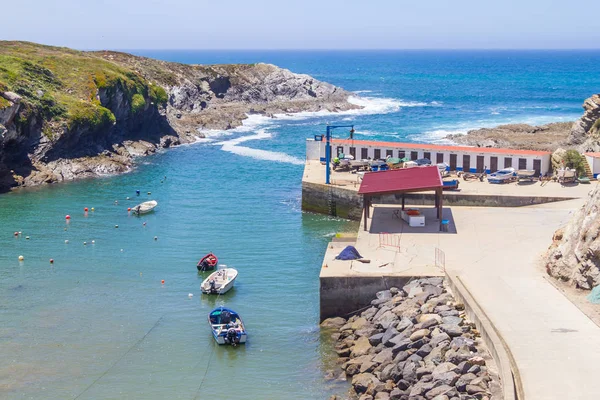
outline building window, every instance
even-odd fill
[[[361,159],[367,159],[368,157],[368,148],[361,148]]]
[[[401,159],[406,157],[406,152],[402,150],[401,149],[398,153],[398,158],[400,158]]]
[[[518,163],[518,169],[523,170],[527,169],[527,159],[523,158],[519,158]]]
[[[413,161],[418,159],[418,152],[414,151],[412,151],[411,154],[411,160],[413,160]]]
[[[350,150],[350,155],[355,158],[356,158],[356,148],[354,147],[350,147],[349,152]]]
[[[423,158],[430,160],[431,160],[431,153],[429,152],[424,152],[424,154]]]
[[[504,160],[504,168],[507,168],[512,167],[512,158],[510,157],[505,157]]]
[[[393,150],[389,149],[387,150],[386,151],[386,157],[393,157]]]
[[[444,153],[437,153],[436,156],[436,163],[443,163],[444,161]]]
[[[377,160],[381,158],[381,150],[379,149],[375,149],[374,152],[374,159]]]

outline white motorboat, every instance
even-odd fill
[[[576,180],[577,176],[576,172],[578,172],[574,169],[566,168],[561,168],[556,171],[557,177],[559,182],[573,182]]]
[[[148,213],[154,210],[154,209],[157,205],[157,201],[153,200],[145,202],[144,202],[132,208],[132,212],[137,215],[144,214]]]
[[[350,167],[356,169],[369,167],[369,161],[367,160],[350,160]]]
[[[518,170],[517,172],[517,176],[518,180],[534,180],[536,177],[536,171],[534,170],[528,170],[522,169],[524,170]]]
[[[514,179],[515,171],[515,169],[511,167],[507,168],[505,168],[492,173],[487,176],[488,182],[493,183],[501,183],[508,182]]]
[[[211,274],[204,280],[200,286],[201,291],[206,294],[223,294],[229,291],[234,285],[235,280],[238,274],[238,270],[231,268],[224,268],[216,271]]]

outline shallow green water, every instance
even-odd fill
[[[187,399],[217,397],[225,390],[226,398],[247,399],[321,399],[329,393],[344,391],[344,386],[325,381],[322,375],[332,365],[318,330],[318,273],[326,243],[334,232],[354,227],[349,222],[300,212],[301,165],[254,160],[222,151],[209,143],[182,147],[144,159],[136,171],[122,176],[21,191],[0,196],[0,397],[8,399],[32,398],[37,399],[114,399],[133,398],[156,399]],[[218,304],[230,306],[241,314],[249,331],[249,343],[236,349],[216,346],[206,320],[208,312]],[[195,269],[196,261],[209,250],[219,255],[221,262],[241,271],[233,291],[219,298],[200,295],[199,286],[202,278]],[[150,197],[160,203],[155,213],[142,217],[128,216],[127,208]],[[83,207],[96,208],[84,217]],[[20,238],[13,237],[13,231],[22,231]],[[66,213],[73,217],[68,225],[65,221]],[[134,194],[137,188],[143,192],[139,198]]]

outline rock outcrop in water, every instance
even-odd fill
[[[334,329],[332,337],[336,342],[335,348],[342,371],[339,379],[351,379],[352,385],[350,397],[363,400],[384,399],[402,400],[415,399],[439,400],[476,399],[489,399],[493,391],[499,390],[499,384],[493,368],[486,364],[492,359],[484,351],[474,324],[465,320],[462,304],[456,302],[443,285],[443,278],[424,278],[413,281],[401,289],[393,288],[378,293],[370,308],[347,320],[340,318],[330,318],[322,323],[322,329]]]
[[[567,142],[572,122],[560,122],[537,126],[525,124],[513,124],[501,125],[494,128],[484,128],[468,131],[467,134],[452,134],[445,137],[455,143],[479,147],[522,149],[544,151],[552,151],[558,147],[563,146],[567,146]]]
[[[0,42],[0,190],[21,185],[33,185],[97,175],[122,172],[130,168],[133,157],[149,154],[159,148],[193,141],[202,136],[200,129],[229,129],[241,125],[248,114],[257,113],[269,116],[280,113],[291,113],[303,111],[342,111],[359,107],[348,102],[350,93],[329,84],[267,64],[201,66],[172,63],[116,52],[84,52],[23,42]]]
[[[553,242],[546,255],[546,268],[549,275],[566,282],[578,288],[588,290],[600,284],[600,187],[596,185],[590,195],[586,204],[576,212],[566,226],[558,230],[554,235]]]

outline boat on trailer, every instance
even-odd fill
[[[531,181],[536,179],[536,175],[537,175],[535,170],[518,170],[517,173],[517,178],[519,181],[524,180],[529,180]]]
[[[575,182],[577,179],[577,174],[575,169],[566,168],[562,168],[558,170],[557,169],[557,174],[558,182],[563,183],[571,182]]]
[[[507,168],[505,168],[497,171],[493,173],[489,174],[487,178],[489,183],[502,183],[509,182],[513,180],[515,175],[515,169],[511,167]]]
[[[219,307],[210,312],[208,316],[208,320],[214,338],[219,345],[228,344],[235,346],[246,343],[247,338],[247,334],[242,320],[238,313],[230,309],[222,307]]]
[[[238,274],[238,270],[231,268],[223,268],[214,272],[207,277],[202,283],[200,287],[201,291],[206,294],[223,294],[229,291],[233,287]]]
[[[154,209],[157,205],[157,201],[153,200],[145,202],[139,204],[132,208],[132,212],[137,215],[145,214],[150,212],[154,210]]]
[[[214,270],[218,264],[218,258],[213,253],[209,253],[206,255],[198,262],[197,267],[198,271],[205,271]]]

